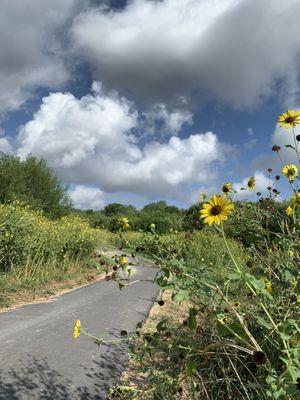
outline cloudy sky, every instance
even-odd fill
[[[255,175],[259,192],[268,184],[266,169],[271,166],[277,173],[280,166],[270,149],[273,143],[283,145],[290,142],[289,134],[276,127],[277,116],[287,108],[297,107],[300,103],[300,39],[299,30],[300,0],[42,0],[2,0],[0,18],[0,149],[26,158],[29,154],[44,158],[68,186],[75,205],[84,208],[99,208],[111,201],[141,205],[157,199],[166,199],[169,203],[184,206],[196,201],[201,190],[212,194],[225,181],[231,180],[240,188],[250,175]],[[286,162],[293,162],[293,155],[286,149],[283,155]],[[284,198],[285,188],[281,181],[281,190]]]

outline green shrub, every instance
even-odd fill
[[[24,206],[18,201],[8,205],[0,205],[0,270],[4,271],[24,265],[30,260],[36,260],[46,262],[52,259],[74,258],[83,257],[92,252],[99,241],[98,232],[90,227],[88,223],[76,216],[69,215],[59,220],[53,221],[46,218],[41,212],[37,211],[31,210],[29,206]]]

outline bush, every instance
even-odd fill
[[[51,259],[57,259],[83,257],[92,252],[97,244],[99,240],[97,231],[93,229],[84,221],[77,216],[66,216],[59,220],[53,221],[46,218],[42,212],[32,210],[29,206],[25,206],[18,202],[7,205],[0,205],[0,270],[4,271],[24,265],[30,260],[37,260],[46,262]]]

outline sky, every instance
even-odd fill
[[[0,19],[0,150],[23,158],[32,155],[45,159],[66,185],[76,207],[100,209],[110,202],[130,203],[140,207],[149,202],[164,199],[171,204],[186,207],[198,200],[201,192],[212,194],[226,181],[231,181],[238,190],[252,174],[258,184],[253,194],[240,190],[236,198],[253,200],[257,191],[264,193],[269,181],[267,169],[272,168],[275,176],[281,169],[280,161],[271,150],[273,143],[282,146],[282,156],[285,163],[295,162],[293,153],[283,145],[291,142],[291,132],[284,131],[276,125],[278,115],[289,108],[296,108],[300,103],[300,42],[298,16],[300,12],[300,0],[159,0],[24,0],[2,0]],[[278,183],[282,199],[288,196],[286,184],[282,180]]]

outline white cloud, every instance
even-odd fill
[[[235,183],[233,183],[233,187],[238,193],[234,197],[238,200],[248,200],[252,199],[257,198],[256,193],[259,192],[263,194],[261,195],[266,195],[267,193],[267,188],[270,184],[269,179],[262,171],[256,171],[253,176],[254,176],[256,183],[254,191],[249,191],[247,188],[247,183],[250,177],[251,176],[244,178],[241,182]],[[246,190],[241,190],[241,188],[246,188]]]
[[[35,89],[39,87],[59,88],[68,78],[68,74],[62,60],[62,49],[57,37],[61,28],[72,14],[73,6],[77,0],[25,0],[1,0],[0,27],[0,114],[16,109],[29,98],[31,97]]]
[[[180,132],[184,125],[191,125],[193,121],[193,114],[187,110],[181,109],[176,109],[168,110],[166,104],[160,103],[152,107],[150,111],[142,113],[145,119],[146,117],[146,134],[153,134],[158,132],[167,134],[172,135],[176,135]],[[160,123],[162,126],[158,127],[156,123]]]
[[[169,195],[180,192],[182,186],[192,183],[204,183],[216,177],[218,163],[223,162],[232,148],[220,142],[214,133],[195,134],[183,139],[173,136],[166,142],[160,143],[155,141],[139,146],[131,130],[138,129],[139,115],[132,104],[115,92],[106,94],[99,84],[93,84],[94,93],[77,99],[69,93],[53,93],[43,99],[43,103],[30,122],[23,126],[18,137],[18,154],[23,158],[32,153],[47,160],[65,182],[83,185],[95,185],[107,192],[127,192],[145,195]]]
[[[105,204],[104,193],[100,189],[91,187],[87,187],[82,185],[77,185],[72,189],[68,191],[75,207],[81,209],[102,209]]]
[[[257,144],[258,140],[255,138],[253,138],[248,141],[244,143],[244,148],[248,150],[250,150]]]
[[[277,145],[281,146],[280,155],[284,163],[288,164],[290,163],[294,163],[297,165],[298,162],[297,157],[295,150],[286,147],[286,145],[291,145],[295,147],[294,139],[293,137],[293,133],[291,129],[287,130],[286,130],[278,125],[277,125],[275,129],[271,139],[272,143],[272,145]],[[300,143],[296,141],[299,150],[300,152]],[[296,134],[300,132],[300,130],[296,128],[295,130]]]
[[[283,98],[294,98],[298,95],[299,77],[298,72],[300,49],[298,16],[300,12],[300,0],[167,0],[161,1],[131,0],[123,10],[110,10],[102,6],[81,13],[73,22],[72,35],[75,50],[91,62],[95,78],[100,79],[114,87],[129,89],[142,98],[152,102],[165,101],[177,95],[184,94],[191,90],[200,89],[202,95],[208,91],[219,99],[237,107],[254,105],[259,100],[271,94],[279,81]]]
[[[1,137],[0,140],[0,152],[8,153],[12,153],[13,151],[12,145],[11,144],[9,140],[5,137]]]

